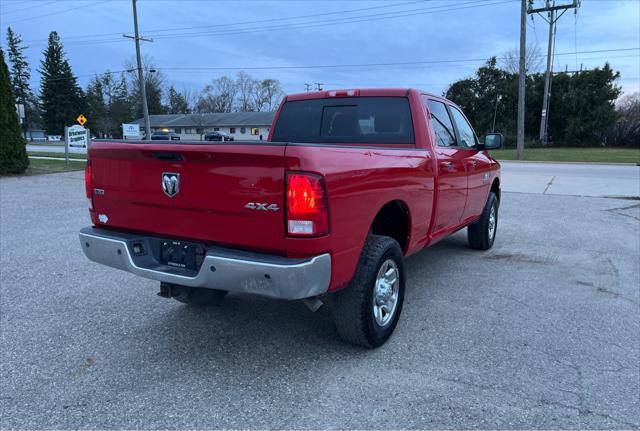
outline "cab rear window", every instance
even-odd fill
[[[404,97],[349,97],[345,98],[316,99],[286,102],[281,111],[276,124],[272,140],[283,142],[319,143],[353,143],[414,144],[414,133],[408,99]]]

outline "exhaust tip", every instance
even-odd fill
[[[307,307],[311,312],[315,313],[317,312],[325,305],[323,301],[322,301],[317,297],[312,297],[310,298],[305,298],[301,300]]]

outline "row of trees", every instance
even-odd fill
[[[553,75],[553,89],[550,101],[548,133],[553,145],[580,146],[623,145],[634,143],[629,138],[620,138],[629,129],[634,130],[628,123],[618,138],[613,138],[613,132],[624,118],[631,118],[633,114],[624,115],[620,109],[616,110],[616,101],[622,93],[616,82],[620,76],[619,72],[615,72],[606,64],[601,68],[570,73],[558,73]],[[452,83],[445,96],[462,107],[480,135],[494,130],[503,133],[508,144],[515,144],[517,126],[518,75],[505,64],[499,64],[494,56],[475,72],[475,76]],[[538,140],[541,116],[541,110],[544,88],[544,75],[540,73],[528,73],[526,81],[526,109],[525,128],[528,140],[533,141]],[[634,111],[627,106],[627,111]],[[638,145],[639,139],[634,142]]]
[[[25,106],[25,121],[23,125],[23,133],[30,129],[44,129],[47,134],[58,135],[63,133],[65,126],[73,124],[78,114],[83,113],[89,119],[87,125],[95,136],[121,137],[121,124],[143,117],[137,70],[131,62],[126,63],[123,71],[116,73],[108,71],[94,77],[84,89],[79,85],[64,51],[58,32],[51,32],[38,71],[40,75],[40,87],[37,95],[30,89],[31,70],[24,52],[26,48],[19,36],[8,27],[7,33],[8,55],[11,66],[11,86],[17,102]],[[275,109],[283,95],[280,81],[273,79],[256,80],[242,70],[234,77],[223,76],[214,80],[201,91],[177,90],[149,58],[145,58],[144,75],[149,114],[270,111]]]

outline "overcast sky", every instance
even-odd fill
[[[288,93],[304,91],[304,83],[322,82],[326,88],[393,87],[418,87],[440,95],[452,81],[472,75],[486,57],[499,56],[518,46],[520,1],[516,0],[482,0],[368,1],[314,0],[310,1],[278,0],[274,1],[138,0],[138,13],[141,35],[154,38],[154,42],[141,45],[143,51],[178,89],[199,90],[214,78],[244,69],[254,77],[279,79]],[[36,90],[39,76],[36,72],[50,30],[58,31],[73,69],[84,87],[93,74],[123,70],[125,61],[133,61],[135,52],[133,41],[122,37],[123,32],[131,33],[133,26],[131,0],[78,1],[64,0],[0,0],[0,26],[3,48],[6,44],[6,28],[10,25],[29,46],[27,54],[33,70],[33,83]],[[583,0],[577,16],[570,10],[559,20],[556,47],[555,70],[597,67],[607,61],[622,74],[620,83],[625,93],[640,91],[640,0]],[[534,16],[528,20],[527,39],[546,54],[548,26],[542,18]],[[536,0],[537,6],[542,6],[543,0]],[[572,0],[555,0],[564,4]],[[584,51],[618,50],[605,52]],[[377,64],[364,67],[356,65]]]

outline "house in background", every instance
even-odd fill
[[[179,135],[182,140],[198,140],[203,139],[205,133],[216,131],[224,132],[232,136],[237,140],[267,140],[274,117],[276,112],[236,112],[232,113],[186,114],[150,115],[151,133],[158,131],[174,132]],[[134,122],[139,124],[142,132],[144,129],[144,117]]]

